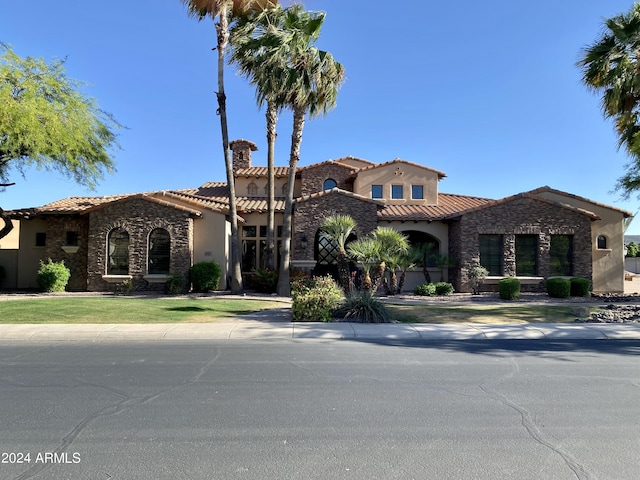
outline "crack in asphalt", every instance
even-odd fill
[[[76,382],[92,387],[106,390],[123,398],[94,412],[83,418],[80,422],[75,425],[73,429],[62,438],[58,446],[53,451],[54,454],[60,454],[66,451],[89,424],[101,417],[108,417],[116,415],[133,408],[145,405],[168,393],[198,382],[199,380],[206,372],[220,357],[221,353],[217,348],[213,347],[214,353],[196,370],[194,374],[183,382],[177,385],[171,386],[154,393],[139,397],[131,395],[122,390],[113,387],[87,382],[77,379]],[[13,480],[25,480],[33,478],[54,465],[50,463],[41,463],[32,466]]]
[[[555,443],[545,435],[543,431],[538,425],[530,412],[523,406],[513,401],[503,394],[483,384],[478,387],[491,398],[503,404],[516,411],[521,416],[521,423],[531,438],[540,444],[548,448],[560,456],[566,464],[573,472],[575,476],[578,480],[596,480],[597,478],[568,451]],[[512,367],[512,371],[497,382],[500,383],[506,381],[514,377],[519,371],[519,367],[514,357],[509,357]]]

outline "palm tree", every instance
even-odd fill
[[[370,237],[366,237],[350,242],[347,248],[348,255],[362,265],[364,273],[364,276],[362,286],[365,291],[370,291],[372,287],[371,271],[374,266],[380,263],[381,252],[380,248],[381,248],[380,244]]]
[[[341,288],[347,293],[350,289],[350,275],[349,262],[346,251],[346,243],[356,226],[355,220],[351,217],[347,215],[338,214],[326,218],[321,226],[321,230],[324,235],[336,244],[338,251],[337,259],[338,273],[338,281]]]
[[[338,90],[344,79],[344,70],[341,64],[335,60],[330,53],[322,51],[311,45],[318,34],[324,19],[324,13],[305,12],[300,5],[293,5],[285,10],[284,34],[296,40],[287,43],[289,51],[286,57],[284,91],[285,105],[293,111],[293,126],[290,153],[287,192],[283,217],[282,250],[277,290],[280,295],[286,296],[290,295],[290,270],[293,200],[296,169],[299,158],[305,119],[307,112],[311,118],[328,113],[335,106]],[[299,35],[303,31],[308,35]]]
[[[402,293],[404,286],[406,278],[406,274],[408,270],[415,267],[416,263],[413,255],[412,254],[411,249],[403,254],[399,256],[398,266],[401,272],[400,278],[398,284],[397,293]]]
[[[428,270],[429,260],[434,256],[434,252],[436,244],[430,242],[422,243],[411,246],[411,253],[416,264],[422,266],[424,278],[426,283],[431,283],[431,279],[430,274]]]
[[[408,252],[409,248],[409,244],[408,239],[405,235],[390,227],[383,227],[379,226],[371,233],[371,237],[380,244],[380,248],[382,253],[380,262],[374,272],[373,281],[373,293],[377,290],[380,282],[383,278],[387,265],[394,262],[394,257],[399,254]],[[393,275],[396,275],[394,270]]]
[[[220,116],[220,120],[224,158],[229,192],[229,203],[231,230],[231,292],[236,293],[241,293],[243,289],[241,266],[241,257],[238,230],[238,222],[235,187],[232,161],[229,149],[229,139],[226,106],[226,97],[224,89],[224,65],[226,49],[229,37],[229,14],[239,14],[250,9],[263,9],[275,4],[278,0],[181,0],[187,7],[189,15],[201,20],[208,17],[214,20],[219,19],[215,24],[217,41],[218,63],[218,72],[217,77],[218,89],[217,96],[218,108],[217,112]]]
[[[582,57],[577,63],[582,69],[582,82],[589,88],[602,95],[602,109],[605,117],[613,119],[618,136],[618,147],[624,147],[634,160],[629,166],[631,170],[618,180],[618,186],[626,196],[640,187],[640,127],[639,123],[640,105],[640,36],[640,3],[635,3],[628,12],[605,20],[605,29],[599,39],[583,51]]]
[[[256,14],[243,16],[233,26],[230,33],[231,61],[237,64],[240,71],[256,89],[256,101],[260,107],[266,104],[266,125],[268,150],[267,159],[267,230],[266,265],[269,270],[274,270],[275,232],[275,167],[275,157],[276,127],[279,113],[284,106],[283,83],[285,78],[282,67],[286,61],[286,38],[281,33],[284,21],[283,9],[278,5]]]

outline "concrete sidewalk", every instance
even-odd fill
[[[251,339],[259,340],[282,339],[334,339],[357,340],[446,340],[517,339],[561,340],[576,339],[631,339],[640,340],[640,324],[635,323],[619,324],[554,324],[546,323],[517,325],[509,324],[364,324],[343,322],[329,323],[291,323],[287,308],[209,323],[135,324],[0,324],[0,342],[72,342],[76,341],[97,342],[205,340],[228,340]]]

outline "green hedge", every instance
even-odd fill
[[[519,298],[520,294],[520,282],[517,278],[513,277],[508,277],[500,280],[498,284],[498,289],[500,298],[504,300],[515,300]]]
[[[70,270],[64,265],[64,261],[54,262],[49,258],[47,264],[40,260],[40,267],[37,274],[37,285],[42,291],[49,292],[64,292],[70,277]]]
[[[413,291],[414,295],[425,296],[439,296],[448,295],[454,292],[454,288],[452,284],[445,282],[439,282],[435,283],[424,283],[417,286]]]
[[[589,279],[579,277],[575,277],[570,280],[571,285],[570,292],[570,296],[582,297],[586,297],[590,295],[590,289],[591,287]]]
[[[566,298],[570,296],[571,290],[571,282],[564,278],[551,278],[547,279],[546,284],[546,288],[547,292],[550,297],[559,298]]]
[[[292,304],[292,313],[294,321],[322,321],[327,322],[331,320],[333,311],[337,308],[341,301],[342,297],[342,291],[330,276],[324,277],[316,277],[292,282],[291,288]]]
[[[193,286],[193,290],[197,292],[205,292],[217,290],[222,272],[221,267],[215,262],[200,262],[193,265],[190,269],[190,280]]]

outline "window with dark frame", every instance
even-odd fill
[[[148,274],[169,274],[170,270],[170,259],[171,241],[169,232],[162,228],[156,228],[149,234],[148,267]]]
[[[337,182],[334,180],[330,178],[328,179],[326,179],[323,184],[323,190],[330,190],[337,187]]]
[[[538,248],[538,235],[515,235],[516,276],[537,276],[538,272],[537,270],[538,264],[537,258]]]
[[[108,240],[108,256],[107,273],[110,275],[129,275],[129,235],[127,231],[120,227],[114,229],[109,233]]]
[[[67,231],[66,234],[66,241],[65,245],[68,246],[78,246],[79,238],[79,233],[76,231]]]
[[[607,239],[605,236],[601,235],[597,237],[597,249],[607,249]]]
[[[498,276],[502,275],[503,248],[503,236],[498,234],[483,234],[479,236],[480,264],[488,270],[490,276]]]
[[[404,197],[403,189],[403,185],[392,185],[391,188],[391,198],[394,199],[403,199]]]
[[[573,235],[551,235],[550,240],[550,276],[573,276]]]
[[[423,185],[412,185],[411,190],[412,194],[411,192],[412,199],[424,199],[424,189]]]
[[[379,199],[383,198],[383,186],[381,185],[371,185],[371,198],[375,199]]]
[[[35,246],[38,247],[45,247],[46,245],[46,232],[36,232],[35,237]]]
[[[258,268],[265,269],[266,267],[267,257],[266,253],[267,245],[267,225],[258,226],[250,225],[242,227],[242,238],[241,242],[242,254],[242,271],[247,272],[255,272]],[[281,241],[277,239],[282,236],[282,226],[277,226],[276,229],[276,248],[274,261],[275,265],[279,265],[280,261],[281,247]]]

